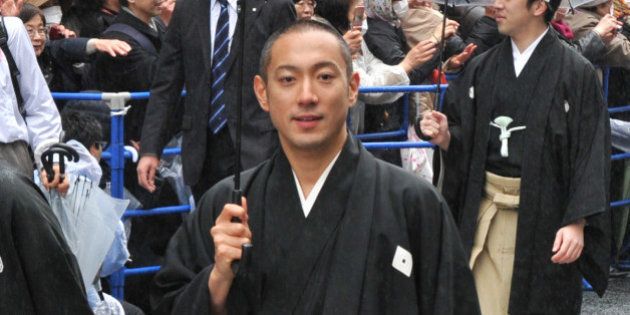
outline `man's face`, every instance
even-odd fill
[[[494,5],[496,21],[498,25],[499,32],[505,35],[512,36],[516,35],[524,30],[527,30],[527,26],[534,20],[538,11],[540,11],[540,6],[546,6],[543,0],[536,0],[528,9],[527,4],[527,0],[495,0]]]
[[[165,0],[133,0],[133,2],[129,1],[130,9],[133,5],[133,11],[140,11],[144,15],[151,17],[158,16],[162,11],[162,2]]]
[[[311,19],[314,14],[314,10],[316,6],[316,1],[314,0],[300,0],[299,2],[295,3],[295,7],[297,15],[298,20],[309,19]]]
[[[346,120],[348,108],[356,101],[359,82],[358,74],[353,74],[351,78],[347,77],[345,64],[338,41],[333,35],[319,30],[285,34],[276,41],[271,50],[271,59],[267,69],[267,79],[265,83],[260,76],[255,77],[254,85],[255,91],[262,108],[270,114],[273,124],[277,128],[280,140],[285,151],[290,150],[322,152],[343,144],[346,137]]]

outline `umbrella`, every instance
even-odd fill
[[[582,5],[593,1],[591,0],[562,0],[559,6],[559,8],[573,9],[582,6]]]
[[[441,81],[443,74],[443,54],[445,47],[445,43],[444,36],[445,38],[446,21],[447,19],[446,14],[443,14],[442,31],[440,45],[437,82],[436,87],[436,93],[438,97],[435,98],[434,110],[440,108],[439,106],[441,97],[440,97],[442,88],[441,85]],[[447,6],[486,6],[494,4],[494,0],[433,0],[433,2]]]
[[[55,190],[51,190],[48,197],[53,211],[59,222],[66,240],[78,263],[83,279],[84,284],[86,288],[92,284],[113,241],[117,225],[129,201],[113,198],[99,188],[97,184],[82,176],[77,176],[70,175],[70,186],[67,194],[63,197]]]
[[[433,2],[442,5],[452,6],[453,7],[460,6],[464,7],[465,6],[486,6],[493,5],[495,1],[493,0],[433,0]]]

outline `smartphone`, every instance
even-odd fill
[[[353,21],[352,24],[353,27],[361,27],[363,20],[365,9],[364,5],[357,5],[355,8]]]

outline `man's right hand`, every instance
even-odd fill
[[[142,156],[138,164],[137,169],[137,173],[139,185],[146,189],[150,192],[154,192],[156,190],[155,181],[155,177],[157,168],[159,163],[159,159],[154,156]]]
[[[447,118],[443,113],[436,111],[427,111],[423,113],[423,117],[420,123],[420,129],[424,136],[431,137],[430,142],[439,146],[442,150],[447,151],[450,143],[450,133],[448,127],[448,122]]]
[[[215,251],[214,266],[211,272],[208,282],[208,286],[211,293],[212,308],[217,313],[223,313],[225,305],[231,284],[235,276],[231,266],[234,261],[241,259],[242,251],[242,244],[251,243],[252,234],[248,224],[247,203],[245,198],[242,198],[242,206],[234,204],[226,204],[218,218],[216,219],[215,224],[210,231],[214,244]],[[232,222],[233,218],[238,218],[241,222]]]

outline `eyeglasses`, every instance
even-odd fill
[[[313,8],[316,8],[317,4],[315,1],[306,1],[302,0],[296,3],[296,5],[303,7],[305,6],[309,6]]]
[[[34,38],[36,34],[40,35],[41,37],[45,37],[47,34],[47,29],[45,28],[34,29],[34,28],[27,27],[26,29],[28,34],[30,38]]]

